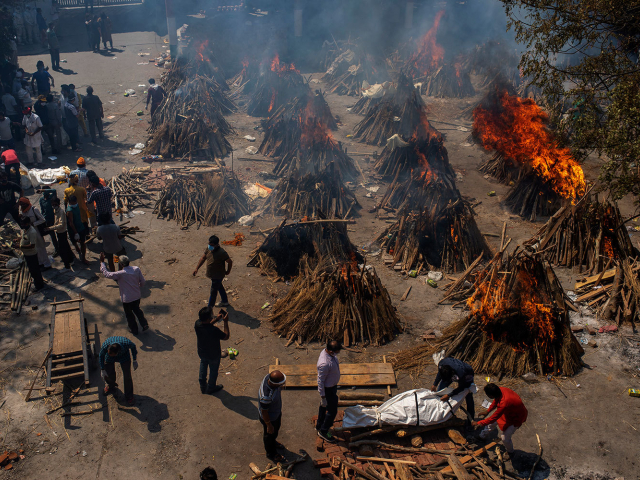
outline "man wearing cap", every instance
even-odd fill
[[[77,167],[75,170],[71,171],[70,175],[78,175],[78,180],[77,185],[86,189],[91,185],[87,176],[86,160],[82,157],[79,157],[76,163]]]
[[[230,339],[230,332],[228,322],[228,313],[222,311],[215,317],[211,307],[204,307],[199,310],[198,319],[195,323],[194,327],[197,338],[197,352],[200,359],[199,380],[201,393],[210,395],[219,391],[224,387],[221,385],[217,385],[218,372],[221,358],[226,357],[228,353],[222,351],[220,341]],[[223,331],[213,324],[221,320],[223,321]],[[207,370],[209,370],[209,379],[207,383]]]
[[[131,266],[127,256],[120,256],[119,262],[123,269],[115,272],[109,271],[105,262],[105,254],[103,251],[100,256],[100,269],[102,274],[106,278],[115,280],[118,284],[119,289],[122,302],[130,332],[135,335],[139,333],[136,316],[144,332],[150,327],[140,307],[141,289],[145,285],[145,280],[139,267]]]
[[[263,378],[258,393],[259,407],[259,420],[263,427],[263,441],[267,457],[276,464],[284,462],[286,460],[282,455],[277,452],[277,448],[285,448],[277,440],[278,435],[281,424],[282,403],[281,396],[281,390],[286,382],[286,376],[280,370],[274,370]]]
[[[32,111],[31,107],[28,107],[23,110],[23,119],[22,124],[25,128],[25,132],[26,134],[24,140],[28,161],[29,164],[33,164],[34,154],[38,164],[42,164],[42,153],[41,148],[43,139],[41,133],[43,126],[42,122],[37,114]]]
[[[5,166],[4,168],[4,172],[9,180],[13,182],[19,186],[21,186],[20,163],[16,153],[14,149],[8,149],[1,153],[0,157]],[[22,197],[22,191],[20,195]]]

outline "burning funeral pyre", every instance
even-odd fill
[[[361,92],[361,96],[351,109],[351,113],[364,115],[368,114],[370,110],[383,101],[383,98],[387,95],[393,95],[396,90],[395,84],[391,82],[383,82],[385,83],[366,86]]]
[[[443,62],[444,58],[444,49],[441,45],[437,43],[437,34],[440,22],[446,11],[442,10],[436,14],[433,25],[429,31],[417,42],[415,51],[406,63],[402,70],[404,73],[415,81],[420,81],[436,71]]]
[[[608,202],[599,202],[597,197],[593,202],[588,194],[574,206],[565,206],[558,210],[536,234],[525,244],[537,251],[552,264],[571,268],[578,265],[580,273],[584,267],[589,275],[601,272],[613,262],[636,256],[636,251],[626,230],[617,204]]]
[[[354,127],[354,137],[363,142],[374,145],[385,145],[388,139],[396,134],[404,138],[410,138],[414,133],[423,120],[424,116],[425,105],[418,91],[409,78],[401,74],[397,82],[397,87],[394,93],[385,95],[379,103],[369,109],[364,119]]]
[[[416,270],[418,274],[424,269],[432,268],[449,272],[464,271],[480,255],[488,258],[491,252],[475,221],[475,212],[467,200],[457,197],[441,208],[417,210],[404,210],[397,221],[384,231],[377,240],[383,250],[393,258],[392,266],[400,264],[402,271]]]
[[[445,349],[445,356],[452,356],[470,364],[476,372],[498,375],[521,376],[528,372],[536,372],[540,375],[553,374],[574,375],[581,366],[581,357],[584,351],[570,329],[568,308],[575,309],[566,296],[552,268],[537,255],[527,250],[517,249],[513,255],[503,258],[503,251],[499,252],[487,266],[477,274],[473,286],[467,290],[458,282],[463,296],[469,295],[465,303],[470,312],[467,317],[447,328],[432,348],[433,352]]]
[[[183,158],[199,156],[209,158],[221,159],[231,152],[231,145],[225,137],[236,132],[227,122],[223,114],[235,111],[235,106],[219,88],[218,84],[207,78],[198,76],[181,83],[179,87],[169,93],[153,117],[150,137],[143,153],[151,155],[160,155],[164,157]]]
[[[508,48],[507,42],[498,40],[490,40],[480,45],[477,45],[472,51],[457,58],[463,70],[484,77],[482,85],[486,85],[494,80],[497,76],[510,81],[513,87],[517,87],[520,83],[519,79],[520,77],[518,67],[519,59],[515,52]]]
[[[569,149],[557,146],[557,140],[547,127],[548,116],[533,100],[520,98],[496,87],[497,91],[493,94],[493,107],[487,108],[487,103],[480,104],[473,112],[474,119],[473,134],[487,151],[496,151],[493,159],[481,167],[482,171],[495,173],[501,181],[518,178],[504,201],[513,212],[534,222],[537,215],[549,215],[553,213],[562,199],[575,200],[585,193],[585,181],[582,169],[572,156]]]
[[[227,82],[232,92],[229,96],[235,99],[243,95],[251,95],[255,90],[259,76],[259,63],[246,58],[241,62],[242,66],[240,72]]]
[[[188,55],[184,53],[175,60],[170,69],[163,77],[162,81],[165,91],[170,92],[176,89],[181,83],[197,76],[203,76],[208,78],[218,84],[218,89],[226,91],[229,90],[224,72],[218,63],[213,52],[209,47],[207,39],[192,50],[184,49],[187,52],[191,51],[193,55]]]
[[[260,116],[265,117],[270,115],[274,112],[282,105],[286,103],[291,99],[306,93],[309,87],[293,64],[288,64],[281,62],[277,53],[272,60],[268,69],[262,64],[260,68],[263,70],[257,80],[255,88],[247,107],[247,113],[252,116]]]
[[[389,80],[389,75],[387,71],[386,66],[382,60],[372,55],[362,52],[361,49],[354,46],[352,49],[348,49],[337,56],[328,68],[322,79],[328,86],[328,92],[340,95],[361,95],[363,84],[373,84]]]
[[[301,176],[296,172],[282,179],[267,197],[265,204],[265,211],[269,211],[274,215],[284,215],[290,218],[318,218],[321,214],[331,219],[337,218],[342,219],[352,216],[360,209],[360,205],[356,197],[341,181],[339,176],[331,169],[322,172],[306,174]]]
[[[434,97],[445,98],[461,98],[473,96],[476,93],[472,85],[470,76],[468,71],[463,71],[460,64],[446,64],[441,66],[424,80],[421,87],[421,93]]]
[[[173,180],[168,181],[166,185],[159,195],[154,211],[158,217],[176,221],[183,230],[197,223],[198,228],[202,226],[214,226],[237,217],[249,214],[249,199],[242,189],[242,183],[232,172],[224,171],[220,173],[212,173],[175,175]]]
[[[283,220],[280,225],[274,228],[260,246],[253,251],[247,266],[258,266],[264,274],[274,281],[293,278],[299,274],[301,262],[305,258],[305,265],[315,268],[320,262],[327,262],[331,264],[338,264],[353,260],[357,263],[363,261],[362,256],[358,253],[357,248],[350,240],[347,233],[347,222],[314,220],[288,224]]]
[[[373,267],[369,266],[358,266],[355,261],[335,264],[323,262],[313,267],[303,260],[300,269],[300,273],[287,295],[275,304],[269,319],[278,334],[288,339],[288,344],[295,342],[299,344],[314,341],[323,342],[329,339],[340,339],[346,347],[353,343],[378,346],[394,339],[396,333],[403,330],[387,290],[383,287]]]

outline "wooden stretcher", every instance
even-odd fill
[[[92,349],[88,334],[87,321],[83,313],[83,299],[80,295],[77,299],[55,302],[51,303],[52,307],[50,330],[50,340],[49,347],[51,351],[47,361],[47,369],[46,387],[51,387],[52,383],[76,379],[83,379],[83,385],[88,386],[90,382],[89,377],[90,369],[95,368],[98,351],[95,341]]]

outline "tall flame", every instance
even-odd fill
[[[271,63],[271,70],[281,76],[288,72],[294,72],[299,73],[294,64],[293,63],[289,64],[284,63],[280,62],[278,53],[276,53]]]
[[[473,112],[474,121],[473,130],[486,150],[495,150],[517,164],[530,166],[540,178],[547,182],[556,193],[564,198],[577,198],[585,193],[585,182],[583,170],[571,154],[569,148],[559,148],[554,136],[547,127],[548,115],[531,99],[523,99],[502,90],[499,94],[499,109],[489,110],[480,105]]]
[[[205,58],[204,54],[205,50],[208,46],[208,40],[204,40],[196,49],[196,53],[201,62],[207,61],[211,61],[207,58]]]
[[[444,48],[437,43],[437,33],[440,22],[446,11],[441,9],[436,15],[433,25],[425,35],[418,41],[416,52],[409,61],[420,75],[426,75],[439,66],[442,62],[444,58]]]
[[[324,117],[316,111],[314,97],[310,95],[306,107],[302,112],[299,119],[300,120],[302,133],[301,138],[301,144],[303,148],[309,148],[315,145],[320,144],[335,143],[329,127]]]

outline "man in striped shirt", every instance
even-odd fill
[[[105,395],[112,393],[117,385],[116,381],[117,377],[115,366],[116,362],[120,364],[123,373],[125,398],[129,405],[134,405],[133,384],[131,370],[132,362],[134,371],[138,368],[137,355],[137,349],[134,343],[126,337],[118,336],[113,336],[106,339],[102,344],[99,356],[99,360],[101,371],[101,375],[106,383],[104,390]],[[133,363],[131,360],[131,355],[133,358]]]
[[[318,389],[321,399],[316,427],[319,437],[328,442],[334,443],[335,439],[329,430],[332,426],[338,409],[338,399],[337,390],[340,377],[340,371],[339,362],[337,355],[341,348],[339,342],[332,340],[327,342],[327,346],[320,354],[317,364],[317,377]]]
[[[284,448],[283,445],[277,442],[277,438],[281,424],[281,414],[282,410],[281,389],[286,384],[286,376],[278,370],[275,370],[264,377],[258,392],[259,406],[259,419],[263,427],[263,441],[267,457],[275,463],[281,463],[287,460],[282,455],[277,453],[277,448]]]

